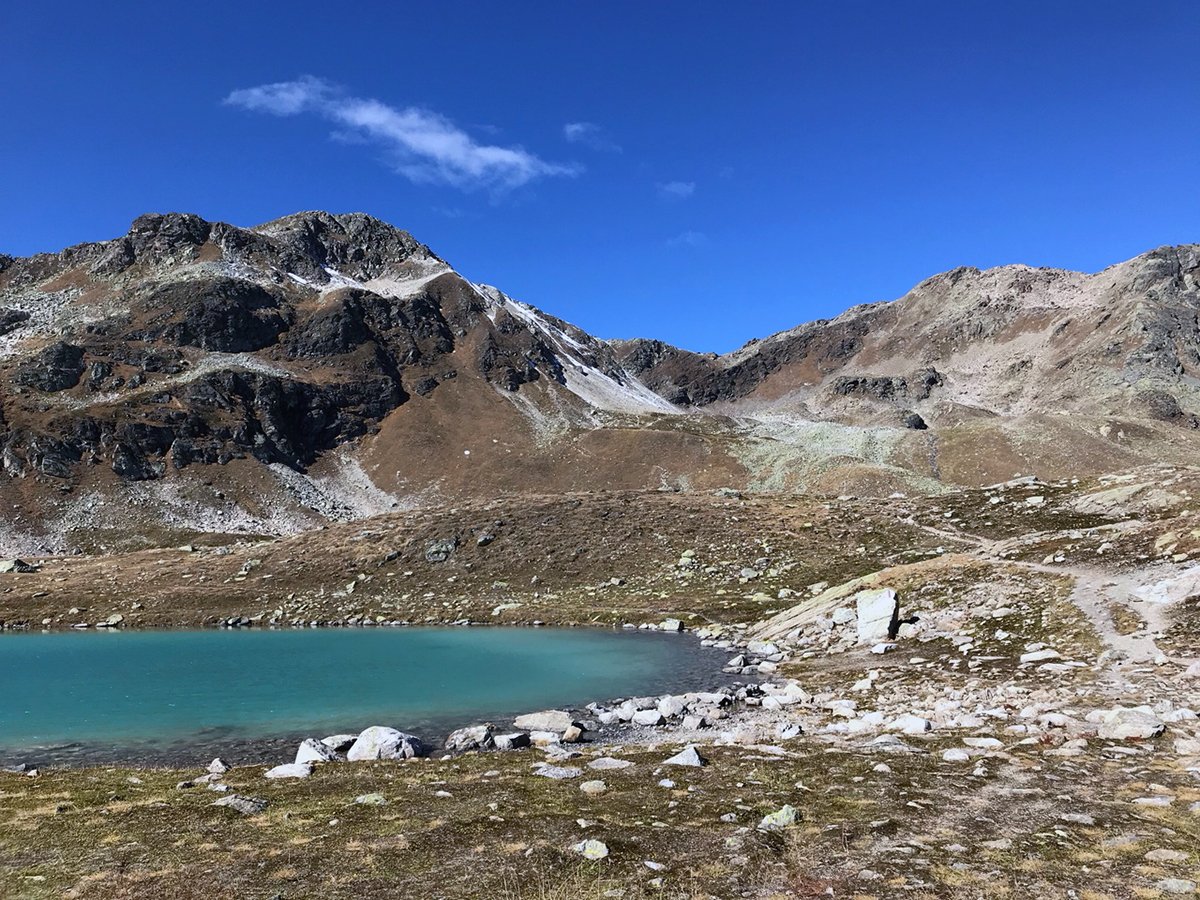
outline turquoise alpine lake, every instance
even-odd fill
[[[5,762],[84,760],[175,761],[222,750],[249,758],[267,740],[357,731],[374,724],[391,725],[438,744],[452,728],[486,720],[505,727],[514,714],[545,708],[579,706],[595,700],[709,688],[718,682],[726,653],[704,648],[688,636],[611,630],[486,627],[268,630],[130,631],[4,635],[0,642],[0,758]]]

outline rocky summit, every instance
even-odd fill
[[[704,689],[566,701],[551,682],[542,701],[442,729],[366,714],[351,696],[341,720],[290,735],[208,729],[192,741],[90,756],[86,743],[7,749],[0,781],[0,895],[25,897],[321,896],[782,898],[793,897],[1115,900],[1196,895],[1200,833],[1200,246],[1161,248],[1093,274],[1014,266],[937,274],[897,300],[857,306],[714,357],[648,339],[605,341],[459,273],[409,234],[363,214],[300,213],[247,230],[182,214],[141,216],[124,237],[27,258],[0,257],[1,508],[0,631],[126,632],[141,628],[382,629],[428,626],[589,626],[632,632],[620,640],[671,641],[714,660]],[[336,671],[298,655],[285,679],[301,690]],[[486,655],[496,680],[530,658]]]
[[[486,285],[471,283],[413,236],[367,215],[308,212],[245,229],[185,214],[141,215],[123,237],[26,258],[0,257],[0,382],[4,507],[0,535],[13,553],[125,549],[213,534],[280,535],[391,510],[515,493],[609,489],[728,489],[878,496],[984,486],[1019,475],[1092,475],[1154,461],[1191,462],[1200,412],[1200,246],[1161,248],[1092,275],[1022,266],[955,270],[930,278],[896,301],[855,306],[837,318],[802,325],[721,356],[695,353],[652,340],[603,341]]]

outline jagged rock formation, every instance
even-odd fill
[[[412,236],[366,215],[312,212],[245,229],[181,214],[141,216],[124,237],[21,259],[0,256],[0,451],[8,516],[0,540],[13,550],[102,540],[152,542],[195,531],[278,532],[440,498],[572,489],[722,486],[846,491],[936,490],[939,482],[986,483],[1024,470],[1050,475],[1063,468],[1137,461],[1162,453],[1200,423],[1200,248],[1163,248],[1093,275],[1011,266],[993,270],[960,269],[928,279],[899,301],[855,307],[835,319],[799,326],[718,358],[647,340],[606,342],[462,276]]]

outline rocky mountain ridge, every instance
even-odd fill
[[[1168,451],[1185,461],[1200,402],[1200,247],[1162,248],[1094,275],[1012,266],[990,270],[960,269],[928,279],[898,301],[854,307],[834,319],[805,324],[716,358],[649,340],[606,342],[462,275],[411,235],[367,215],[308,212],[247,229],[177,213],[139,217],[125,236],[26,258],[0,257],[0,448],[7,513],[0,540],[11,548],[80,546],[82,541],[145,545],[194,533],[280,533],[410,505],[533,490],[750,488],[879,493],[994,481],[1013,474],[1140,463]]]

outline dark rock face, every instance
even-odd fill
[[[7,308],[0,308],[0,336],[7,334],[19,327],[30,318],[30,314],[22,309]]]
[[[900,400],[927,400],[934,388],[943,384],[941,376],[933,367],[919,371],[911,377],[899,376],[840,376],[832,382],[831,389],[834,394],[841,396],[857,396],[879,401],[888,402]]]
[[[285,343],[290,357],[316,359],[350,353],[362,345],[374,340],[375,336],[368,324],[362,302],[357,296],[351,295],[332,302],[289,330]]]
[[[819,321],[762,341],[751,341],[725,365],[712,356],[680,350],[656,341],[637,340],[619,343],[616,348],[617,359],[652,390],[674,403],[704,406],[717,402],[737,401],[750,395],[771,376],[789,366],[806,365],[818,372],[831,371],[842,365],[862,348],[862,340],[871,328],[872,313],[864,313],[863,317],[844,321]]]
[[[21,367],[13,377],[13,381],[17,384],[47,392],[57,392],[71,388],[78,384],[84,370],[84,352],[81,347],[60,341],[47,347]]]
[[[924,419],[916,412],[908,411],[901,415],[901,423],[905,428],[913,430],[926,430],[928,426]]]
[[[147,306],[173,318],[182,311],[182,319],[130,336],[145,339],[162,339],[178,345],[223,352],[247,352],[261,349],[274,343],[288,323],[275,296],[257,284],[229,278],[212,278],[168,284],[154,291],[147,299]]]

